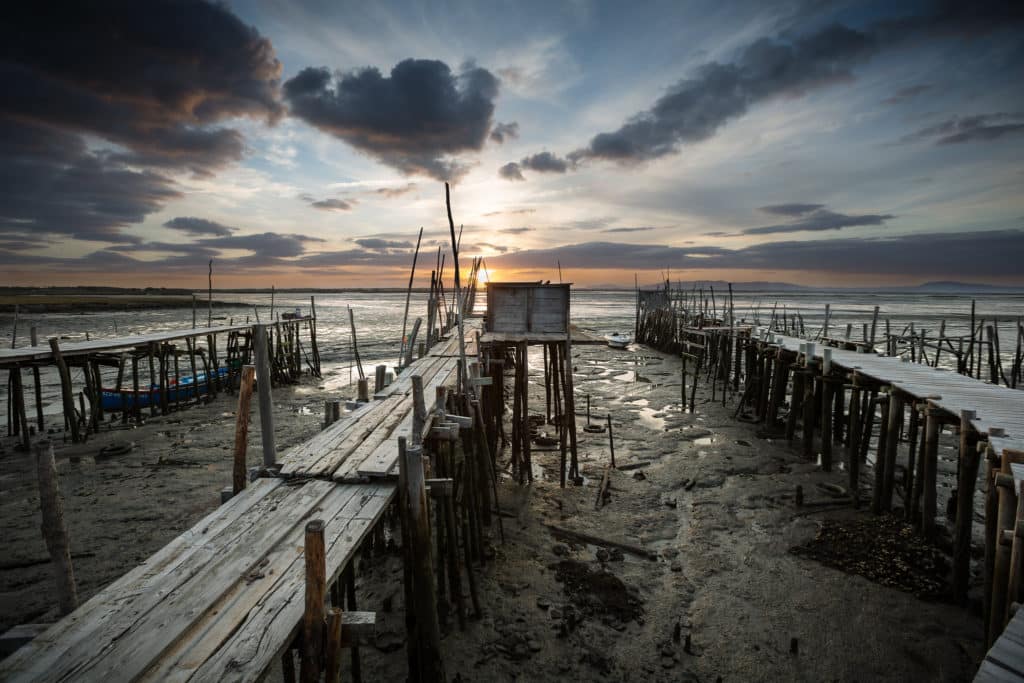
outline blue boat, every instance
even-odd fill
[[[103,388],[102,393],[102,406],[104,410],[115,411],[124,409],[132,411],[137,404],[140,409],[159,404],[160,398],[160,385],[153,384],[147,389],[141,389],[137,392],[131,389]],[[186,401],[207,394],[207,388],[206,373],[201,373],[194,377],[190,376],[182,377],[176,381],[172,378],[169,383],[167,394],[167,402]],[[216,372],[216,376],[222,378],[226,377],[228,373],[228,367],[221,367]]]

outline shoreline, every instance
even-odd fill
[[[193,302],[191,295],[99,294],[25,294],[23,295],[0,295],[0,314],[14,315],[16,308],[19,313],[87,313],[100,311],[192,308]],[[216,300],[212,302],[214,308],[218,308],[245,305],[241,303]],[[206,308],[208,302],[196,300],[197,308]]]

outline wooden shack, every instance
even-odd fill
[[[569,329],[570,284],[542,284],[538,282],[492,282],[487,285],[487,309],[486,332],[513,334],[547,333],[566,335]]]

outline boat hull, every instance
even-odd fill
[[[160,400],[160,385],[152,385],[147,389],[142,389],[138,392],[129,389],[103,388],[102,393],[102,406],[104,410],[112,411],[121,410],[133,410],[136,406],[143,408],[158,404]],[[208,390],[205,373],[201,373],[196,377],[186,376],[175,382],[171,380],[167,390],[167,402],[176,402],[191,400],[207,394]],[[214,374],[222,379],[227,376],[227,368],[222,367]]]

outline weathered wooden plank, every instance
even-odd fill
[[[315,517],[336,524],[341,523],[348,527],[373,493],[360,486],[335,486],[320,502],[306,510],[304,515],[265,554],[254,571],[239,577],[213,602],[206,607],[201,617],[177,639],[164,655],[154,660],[154,665],[146,670],[144,679],[158,681],[185,681],[222,646],[224,642],[242,626],[247,616],[266,594],[274,590],[285,578],[289,572],[300,570],[302,563],[304,527],[306,521]]]
[[[46,671],[50,681],[134,679],[171,645],[176,638],[202,615],[204,610],[235,581],[239,581],[255,567],[263,555],[335,488],[332,483],[320,481],[311,481],[300,487],[281,487],[254,506],[200,549],[156,586],[158,590],[140,595],[135,602],[125,605],[97,639],[77,642],[60,662]]]
[[[274,586],[272,590],[265,593],[247,615],[245,621],[195,673],[191,681],[255,681],[281,654],[297,633],[303,611],[302,590],[304,576],[298,556],[292,566]],[[390,485],[363,485],[360,490],[369,492],[363,504],[351,519],[345,520],[345,511],[326,522],[326,558],[328,581],[334,581],[365,536],[381,516],[394,495],[394,487]]]
[[[377,447],[375,451],[358,464],[356,470],[360,476],[373,477],[388,477],[396,467],[398,455],[397,436],[410,434],[413,416],[411,410],[404,420],[391,435]],[[431,396],[435,394],[437,386],[453,386],[456,376],[456,364],[452,361],[449,372],[440,372],[424,389],[424,396]]]
[[[260,479],[248,487],[244,493],[234,497],[145,561],[106,588],[24,647],[0,663],[0,678],[11,681],[48,679],[58,663],[68,659],[76,646],[84,643],[96,650],[109,633],[117,634],[131,621],[122,614],[127,608],[138,614],[150,608],[159,600],[158,587],[168,578],[182,572],[183,565],[199,550],[214,540],[219,534],[278,490],[282,483],[280,479]]]

